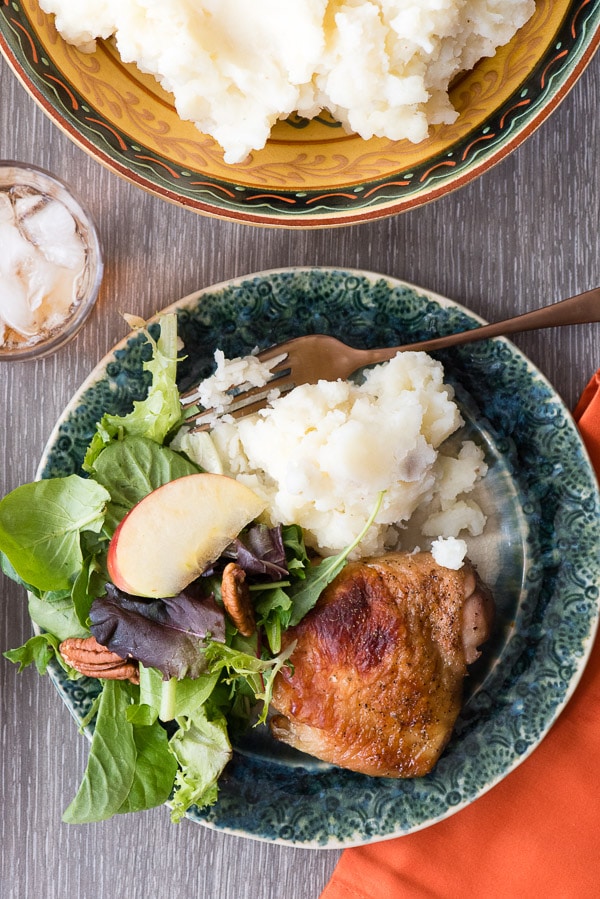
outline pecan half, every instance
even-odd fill
[[[246,583],[246,575],[243,569],[235,563],[231,562],[226,565],[223,572],[221,588],[221,594],[224,607],[239,632],[244,636],[251,636],[255,629],[255,620],[248,587]]]
[[[135,684],[139,684],[139,669],[137,661],[130,659],[125,659],[98,643],[94,636],[86,638],[70,638],[60,643],[59,650],[65,662],[81,674],[91,677],[116,680],[128,680]]]

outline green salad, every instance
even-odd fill
[[[101,689],[82,725],[94,724],[87,768],[78,792],[63,814],[65,823],[86,823],[169,803],[173,822],[180,821],[191,806],[204,807],[218,800],[218,780],[232,756],[232,742],[249,727],[265,726],[274,679],[284,666],[292,667],[293,642],[282,651],[282,634],[312,609],[324,587],[338,574],[372,522],[376,509],[358,539],[338,556],[311,561],[298,525],[270,527],[259,520],[250,521],[203,570],[200,576],[174,596],[141,596],[123,590],[110,579],[108,559],[112,538],[127,514],[153,492],[177,479],[202,473],[201,466],[169,445],[185,421],[176,381],[178,339],[176,314],[162,316],[158,341],[145,331],[153,356],[146,364],[152,379],[148,393],[126,416],[103,415],[86,453],[82,474],[36,481],[17,488],[0,501],[0,561],[4,573],[25,587],[36,635],[5,655],[22,669],[33,663],[43,675],[51,662],[60,665],[71,679],[85,677],[61,655],[60,644],[90,638],[136,667],[135,679],[98,678]],[[255,622],[251,633],[243,635],[224,607],[221,592],[223,567],[233,560],[245,573]],[[160,544],[160,520],[149,520],[147,533]]]

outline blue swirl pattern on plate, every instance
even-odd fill
[[[455,813],[501,780],[535,749],[568,700],[587,661],[597,625],[600,575],[599,499],[596,479],[570,414],[547,381],[513,345],[502,338],[438,353],[467,423],[499,462],[496,498],[501,505],[505,491],[512,493],[516,519],[501,536],[516,560],[511,571],[502,571],[496,586],[500,622],[486,659],[473,668],[462,713],[446,751],[430,776],[409,780],[375,779],[322,764],[256,736],[240,746],[222,779],[219,802],[209,810],[190,810],[189,819],[242,836],[316,848],[356,845],[408,833]],[[480,320],[452,302],[391,278],[356,271],[310,268],[275,271],[250,276],[200,291],[167,308],[177,312],[186,355],[179,372],[182,389],[211,371],[217,346],[230,357],[300,334],[325,331],[360,346],[393,345],[476,326]],[[40,476],[60,476],[79,471],[85,449],[103,412],[126,413],[148,387],[143,365],[150,349],[141,335],[131,335],[101,362],[62,414],[40,464]],[[68,682],[56,666],[50,676],[75,719],[81,722],[98,688],[94,681]]]

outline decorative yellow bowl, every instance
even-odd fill
[[[371,220],[415,208],[469,182],[515,149],[552,112],[581,74],[600,42],[600,4],[595,0],[538,0],[534,15],[509,44],[456,81],[450,95],[459,115],[454,125],[434,126],[428,139],[419,144],[375,138],[367,140],[348,134],[325,114],[312,121],[290,118],[277,124],[266,147],[239,165],[225,164],[220,146],[177,115],[171,98],[154,79],[121,62],[112,42],[99,42],[95,54],[82,54],[59,38],[51,17],[42,12],[36,0],[0,0],[0,48],[22,83],[44,110],[74,141],[111,170],[151,192],[203,214],[259,225],[285,227],[327,227]]]

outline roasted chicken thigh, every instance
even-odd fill
[[[372,776],[405,777],[423,776],[433,768],[449,739],[461,706],[462,688],[468,665],[480,655],[478,648],[489,636],[494,608],[492,597],[468,562],[458,572],[438,565],[429,553],[392,554],[348,564],[323,593],[314,609],[296,626],[285,632],[285,643],[296,642],[291,658],[293,668],[280,671],[274,686],[272,706],[278,713],[270,721],[275,738],[322,760]]]

